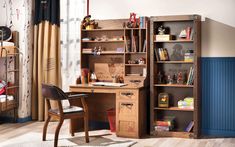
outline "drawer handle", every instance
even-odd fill
[[[133,93],[129,92],[124,92],[126,93],[121,93],[122,96],[126,96],[129,97],[133,96]]]
[[[130,80],[131,83],[139,84],[141,81],[142,80]]]
[[[126,107],[130,109],[132,108],[133,104],[131,103],[121,103],[121,106]]]

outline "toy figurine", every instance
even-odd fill
[[[161,72],[159,71],[158,75],[157,76],[157,82],[158,84],[162,84],[163,82],[163,76]]]
[[[164,35],[166,30],[165,31],[165,27],[164,29],[162,25],[158,28],[158,35]]]
[[[177,76],[177,84],[183,84],[183,77],[182,72],[179,72]]]
[[[88,16],[85,16],[82,22],[82,25],[84,29],[89,29],[87,30],[94,29],[98,26],[98,25],[97,21],[96,23],[95,20],[91,20],[91,15],[86,15]]]
[[[167,78],[167,84],[173,84],[173,78],[172,80],[171,75],[168,75]]]
[[[130,17],[129,20],[126,25],[128,28],[135,28],[139,27],[139,25],[136,18],[136,14],[134,13],[130,13]],[[124,26],[124,25],[123,24],[123,26]]]

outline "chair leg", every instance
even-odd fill
[[[43,139],[41,140],[45,141],[46,139],[47,128],[51,118],[51,116],[49,115],[46,120],[44,124],[43,131]]]
[[[71,136],[74,136],[74,131],[72,121],[72,119],[70,119],[70,132]]]
[[[87,114],[84,118],[84,125],[85,137],[86,143],[89,143],[89,131],[88,133],[89,129],[88,118]]]
[[[65,119],[61,119],[60,118],[59,123],[57,126],[55,133],[54,143],[54,147],[57,147],[58,141],[59,132],[64,120]]]

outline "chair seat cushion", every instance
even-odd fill
[[[67,107],[63,107],[63,110],[64,114],[69,113],[73,113],[84,112],[83,108],[75,106],[65,106]],[[54,113],[59,114],[59,110],[57,109],[50,109],[49,111]]]

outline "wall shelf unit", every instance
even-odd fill
[[[201,45],[201,36],[200,38],[201,30],[201,17],[198,15],[181,15],[179,16],[156,16],[150,18],[150,94],[150,133],[155,136],[162,137],[171,137],[194,138],[198,138],[200,134],[200,105],[200,67]],[[194,104],[192,109],[178,108],[178,102],[187,97],[193,98]],[[169,96],[169,107],[159,107],[159,93],[167,93]],[[172,37],[168,40],[159,40],[159,29],[162,26],[165,30],[165,34]],[[161,121],[169,121],[172,123],[169,130],[164,130],[158,129],[162,127],[159,123]],[[178,36],[184,30],[186,31],[187,39]],[[187,56],[190,56],[190,60],[186,60]],[[190,124],[194,124],[190,127],[193,129],[188,129]],[[164,119],[169,117],[173,119],[170,120]]]

